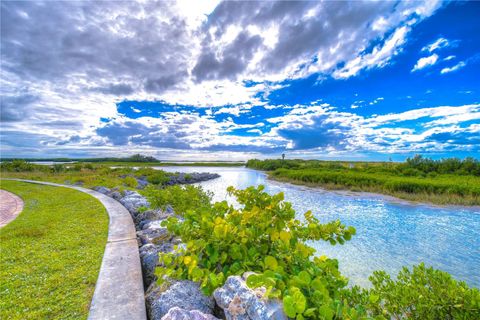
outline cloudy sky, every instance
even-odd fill
[[[122,156],[138,152],[166,159],[213,160],[233,160],[279,156],[330,159],[400,160],[417,153],[433,157],[480,155],[480,2],[394,1],[245,2],[191,1],[169,2],[139,1],[46,1],[1,1],[1,156],[6,157],[62,157]]]

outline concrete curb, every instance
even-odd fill
[[[89,313],[88,319],[94,320],[99,319],[123,319],[146,320],[146,312],[142,274],[135,228],[130,214],[124,206],[115,200],[96,191],[80,187],[40,181],[17,179],[4,179],[9,180],[74,189],[88,194],[98,199],[105,207],[109,216],[109,229],[107,242]]]

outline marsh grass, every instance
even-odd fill
[[[100,202],[91,196],[71,189],[37,185],[13,181],[1,180],[1,188],[19,195],[25,202],[24,209],[18,217],[0,230],[0,319],[83,319],[87,318],[91,300],[100,268],[108,232],[108,215]]]

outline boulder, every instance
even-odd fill
[[[227,320],[284,320],[288,319],[283,310],[283,306],[279,299],[268,299],[264,298],[265,288],[249,289],[244,280],[241,276],[230,276],[222,287],[216,289],[213,295],[218,306],[223,309]]]
[[[135,222],[136,224],[140,224],[140,222],[147,220],[153,221],[154,220],[162,220],[167,218],[173,214],[174,213],[169,213],[160,209],[150,209],[152,210],[147,210],[143,212],[137,214],[135,218]]]
[[[145,288],[148,288],[152,282],[156,281],[155,269],[158,264],[159,256],[158,252],[169,252],[173,251],[173,247],[174,245],[168,242],[166,242],[160,245],[148,244],[141,246],[139,250],[143,277]]]
[[[174,307],[170,309],[166,315],[162,317],[162,320],[220,320],[214,316],[210,314],[206,314],[198,310],[185,310],[181,308],[177,307]]]
[[[173,281],[170,285],[165,288],[161,287],[156,284],[152,284],[146,292],[146,303],[149,319],[154,320],[161,319],[168,313],[171,308],[178,307],[183,309],[186,311],[197,310],[205,314],[211,314],[214,307],[215,303],[212,297],[208,297],[203,294],[198,283],[187,280],[182,280],[180,281]]]
[[[114,191],[110,193],[109,196],[118,201],[119,200],[123,197],[121,193],[118,191]]]
[[[103,194],[108,194],[110,191],[110,189],[102,186],[98,186],[93,188],[94,190]]]
[[[139,177],[141,178],[136,178],[137,182],[137,189],[141,189],[140,190],[145,188],[148,184],[148,181],[143,177]]]
[[[123,197],[119,200],[127,209],[130,213],[134,214],[138,213],[138,209],[142,207],[146,207],[146,208],[150,207],[150,204],[147,199],[135,191],[126,190],[124,193],[124,197]]]
[[[140,240],[143,246],[144,245],[149,243],[154,244],[160,244],[164,242],[169,241],[172,237],[172,235],[168,232],[167,228],[149,228],[151,229],[146,229],[139,231],[137,231],[137,236]]]

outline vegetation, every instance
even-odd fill
[[[263,286],[267,296],[282,299],[285,313],[291,318],[302,319],[477,319],[480,314],[480,293],[478,289],[468,287],[465,283],[454,280],[446,273],[419,265],[414,267],[412,272],[405,268],[394,282],[384,271],[375,272],[371,278],[373,289],[347,288],[348,280],[338,271],[338,261],[318,254],[307,243],[312,240],[343,244],[355,234],[355,228],[343,226],[338,220],[323,225],[307,211],[300,221],[290,203],[284,202],[282,193],[270,197],[261,186],[257,188],[252,187],[242,190],[228,189],[229,193],[235,196],[241,208],[237,209],[224,201],[209,205],[206,195],[201,201],[192,201],[192,191],[180,190],[175,202],[187,204],[176,212],[181,213],[182,219],[171,217],[163,223],[169,231],[182,239],[186,247],[177,249],[175,253],[160,254],[161,267],[156,268],[160,283],[171,278],[189,279],[200,282],[205,294],[211,294],[215,288],[221,287],[229,275],[241,275],[247,271],[254,271],[247,279],[247,285],[253,288]],[[165,199],[168,188],[159,191],[162,197],[160,203],[169,202]],[[152,192],[151,196],[154,200],[159,195]],[[194,193],[200,193],[201,189],[196,189]]]
[[[190,210],[199,210],[202,208],[210,208],[211,194],[204,192],[201,187],[190,185],[180,186],[176,185],[165,188],[160,188],[152,186],[147,186],[143,193],[148,199],[152,206],[151,207],[165,209],[166,205],[171,205],[174,210],[177,214],[182,214]]]
[[[19,195],[25,202],[24,210],[17,218],[0,230],[1,253],[0,258],[0,319],[86,319],[100,267],[108,233],[108,216],[100,202],[90,196],[74,190],[10,181],[1,181],[1,188]]]
[[[404,318],[415,319],[480,319],[480,293],[479,289],[469,288],[465,283],[456,281],[447,273],[431,268],[426,268],[423,263],[410,270],[404,267],[397,277],[396,281],[383,271],[377,271],[369,278],[373,285],[373,289],[362,289],[356,287],[343,293],[348,297],[349,304],[353,306],[364,305],[370,316],[387,316],[392,319],[400,319]]]
[[[48,181],[65,184],[81,184],[86,187],[105,186],[111,188],[115,187],[126,188],[134,188],[138,185],[135,177],[143,177],[149,182],[156,185],[163,185],[169,181],[169,177],[176,174],[150,168],[143,168],[136,169],[129,167],[112,168],[103,164],[80,163],[70,164],[55,164],[51,166],[34,164],[21,160],[15,160],[10,162],[4,162],[0,163],[0,170],[3,177]]]
[[[147,156],[139,154],[136,154],[129,157],[121,158],[114,157],[92,158],[38,158],[22,159],[2,158],[1,161],[4,162],[9,162],[17,160],[30,161],[36,161],[40,162],[44,161],[61,162],[132,162],[136,163],[140,162],[145,162],[158,163],[159,160],[151,156]]]
[[[294,160],[251,160],[247,161],[247,167],[268,171],[271,178],[278,180],[311,185],[317,185],[333,189],[345,189],[383,193],[409,200],[426,201],[443,204],[480,205],[480,162],[472,158],[468,158],[464,160],[453,159],[435,160],[425,159],[419,155],[402,163],[373,163],[363,162],[359,163]]]

